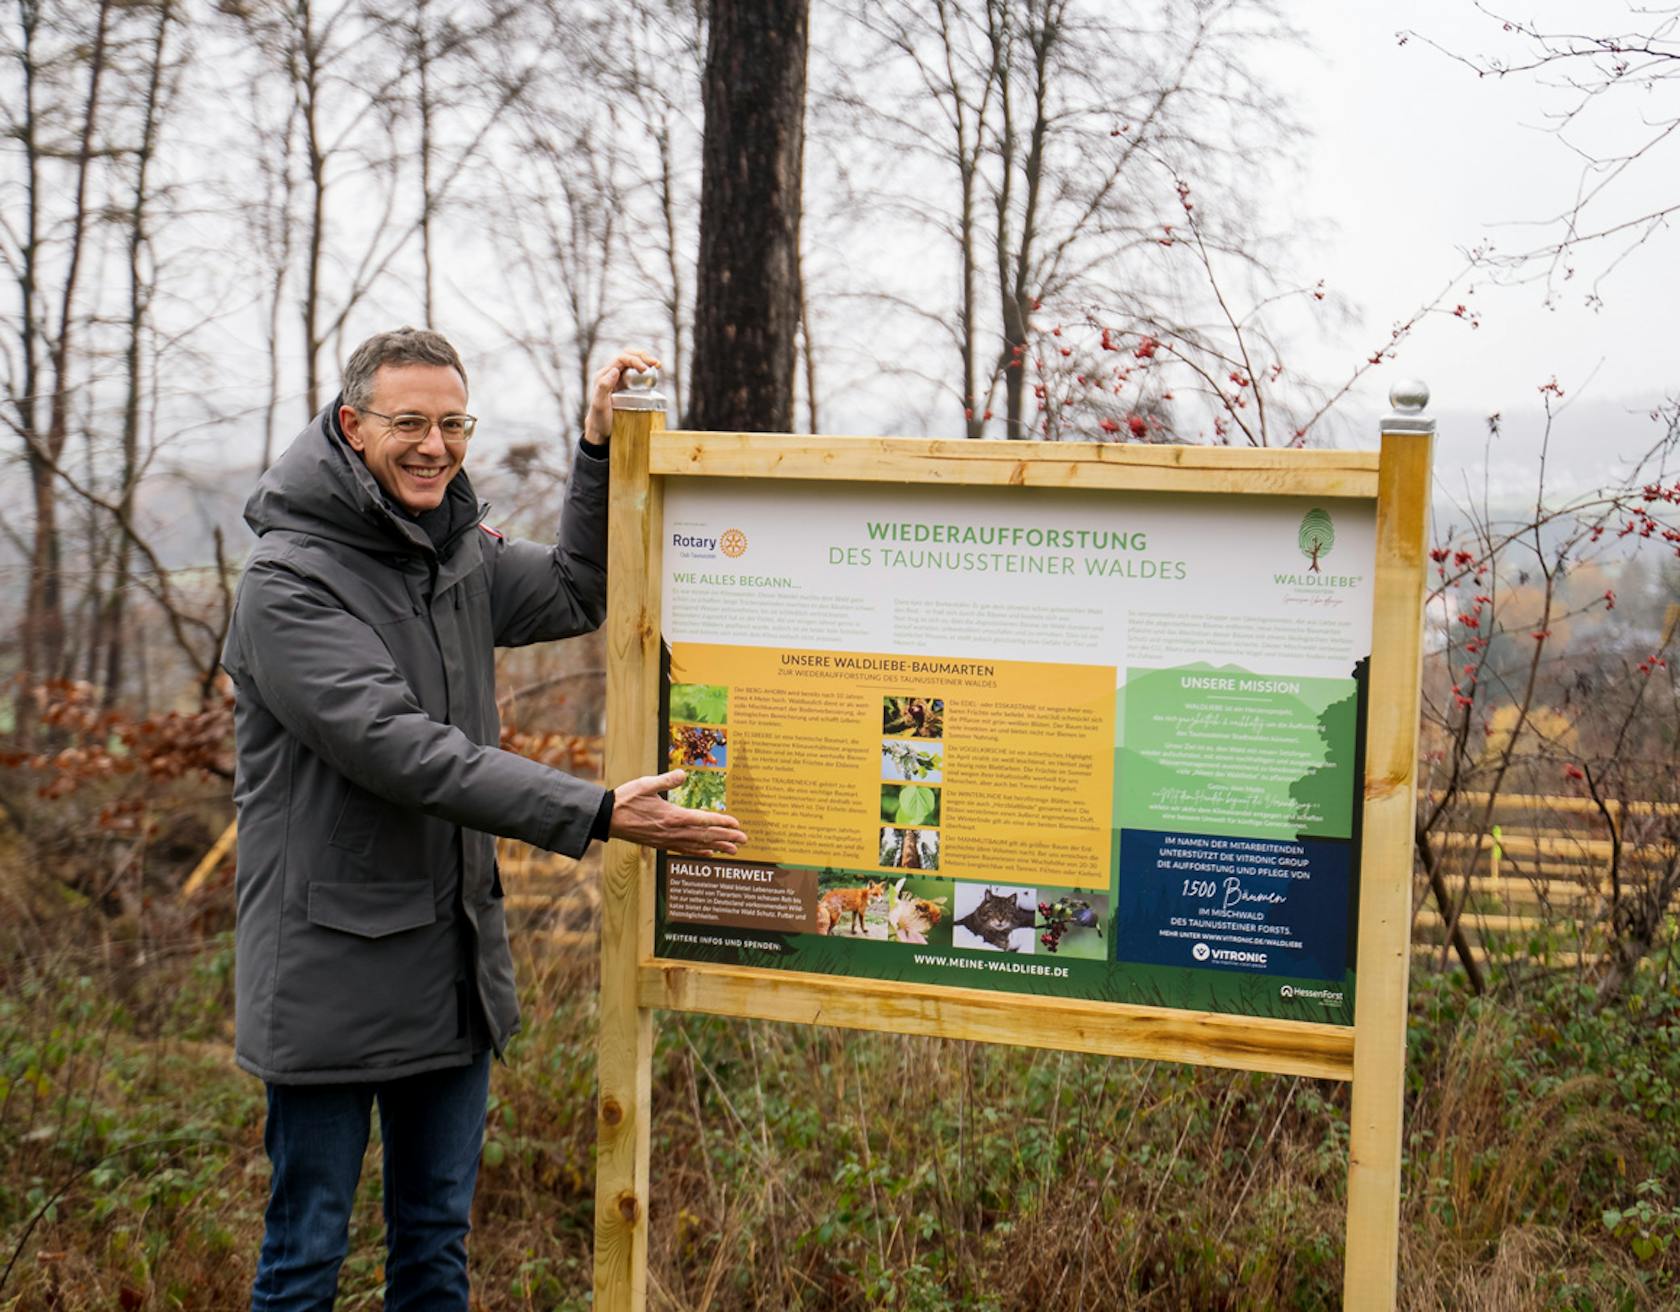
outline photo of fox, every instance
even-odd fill
[[[822,894],[817,907],[817,933],[825,935],[832,935],[843,921],[850,921],[843,932],[852,936],[864,936],[866,932],[864,916],[868,907],[885,894],[885,883],[873,881],[858,887],[834,889]]]

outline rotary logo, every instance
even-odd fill
[[[746,552],[748,545],[748,540],[745,533],[738,529],[732,528],[724,531],[720,538],[719,547],[723,554],[730,558],[738,558]]]

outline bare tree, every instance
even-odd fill
[[[947,244],[952,271],[952,301],[898,303],[952,345],[957,369],[934,376],[961,407],[966,435],[983,436],[997,411],[1003,436],[1057,435],[1057,414],[1045,377],[1076,353],[1070,344],[1045,340],[1057,327],[1094,321],[1186,320],[1206,293],[1156,258],[1180,216],[1179,183],[1193,165],[1222,217],[1203,215],[1202,240],[1262,267],[1263,238],[1240,202],[1242,173],[1262,141],[1273,160],[1296,130],[1255,73],[1254,52],[1288,33],[1267,0],[1174,0],[1156,14],[1075,0],[907,0],[903,3],[854,6],[852,20],[871,36],[854,89],[838,98],[857,124],[886,146],[929,161],[932,172],[900,175],[918,185],[891,191],[882,199]]]
[[[688,343],[692,328],[689,298],[694,263],[699,179],[689,160],[698,155],[700,89],[707,45],[704,0],[631,0],[617,7],[603,25],[602,39],[584,41],[582,72],[589,81],[600,86],[620,124],[630,178],[622,197],[638,225],[620,250],[658,305],[667,341],[660,350],[672,426],[682,427],[680,402],[688,375]],[[639,128],[644,141],[635,143],[633,129]]]
[[[20,103],[7,112],[7,134],[19,143],[23,158],[23,230],[7,254],[18,287],[17,349],[7,378],[8,422],[21,441],[30,480],[33,519],[26,598],[21,624],[23,685],[36,678],[63,678],[69,671],[65,626],[63,560],[55,468],[63,458],[69,438],[81,313],[81,277],[94,217],[90,185],[103,123],[102,99],[108,68],[112,0],[98,0],[89,26],[77,28],[71,13],[30,0],[18,0],[14,11],[16,39],[10,51],[22,85]],[[67,188],[56,185],[60,165],[68,165]],[[18,700],[20,720],[28,716],[28,699]],[[54,201],[67,193],[64,210],[54,213]]]
[[[1537,236],[1506,252],[1485,244],[1477,248],[1478,265],[1506,279],[1542,282],[1550,299],[1563,295],[1563,284],[1590,270],[1581,295],[1592,308],[1601,305],[1605,280],[1634,252],[1664,231],[1680,208],[1680,200],[1649,205],[1620,199],[1637,188],[1640,175],[1660,169],[1660,148],[1680,131],[1680,15],[1670,6],[1623,0],[1626,27],[1615,28],[1614,5],[1593,6],[1591,19],[1565,29],[1550,27],[1498,3],[1477,3],[1494,47],[1483,54],[1447,48],[1420,29],[1401,32],[1399,40],[1435,50],[1484,79],[1530,81],[1551,92],[1549,121],[1574,171],[1573,189],[1555,210],[1522,224]],[[1597,125],[1620,108],[1623,131],[1615,138],[1629,144],[1609,149]]]
[[[126,215],[128,307],[124,356],[124,396],[121,426],[121,467],[117,500],[119,523],[127,529],[136,519],[135,498],[141,475],[141,418],[147,383],[143,357],[153,289],[146,266],[151,238],[152,177],[166,92],[168,40],[176,17],[172,0],[158,0],[154,31],[146,59],[139,134],[133,151],[131,200]],[[107,707],[114,705],[123,686],[126,648],[125,625],[133,547],[131,531],[119,532],[110,584],[91,648],[103,647],[103,700]]]
[[[617,274],[623,166],[612,119],[599,127],[590,123],[567,128],[533,106],[527,117],[520,180],[505,179],[506,193],[520,198],[504,225],[518,253],[509,264],[523,290],[515,309],[523,323],[514,335],[544,381],[565,423],[581,428],[588,401],[589,367],[601,344],[612,307]]]

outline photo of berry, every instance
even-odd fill
[[[1108,950],[1106,932],[1109,916],[1107,895],[1077,891],[1057,892],[1040,889],[1035,929],[1038,936],[1039,950],[1067,957],[1100,960],[1106,958]]]
[[[727,730],[721,727],[683,724],[672,724],[669,729],[669,769],[711,768],[720,769],[727,767]]]

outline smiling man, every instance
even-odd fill
[[[244,515],[259,539],[242,578],[223,660],[236,688],[237,784],[236,1061],[268,1084],[265,1146],[274,1169],[253,1309],[331,1309],[374,1105],[378,1104],[384,1152],[387,1310],[468,1308],[465,1242],[483,1134],[489,1064],[519,1026],[494,839],[499,834],[579,857],[593,838],[616,837],[684,853],[733,852],[746,838],[730,816],[676,807],[660,796],[682,773],[643,777],[609,790],[500,749],[492,649],[570,636],[596,628],[605,614],[607,453],[612,395],[626,370],[656,363],[640,352],[625,352],[597,374],[555,545],[510,540],[489,527],[463,467],[475,430],[461,358],[440,334],[405,328],[363,342],[346,365],[342,395],[313,419],[252,493]]]

